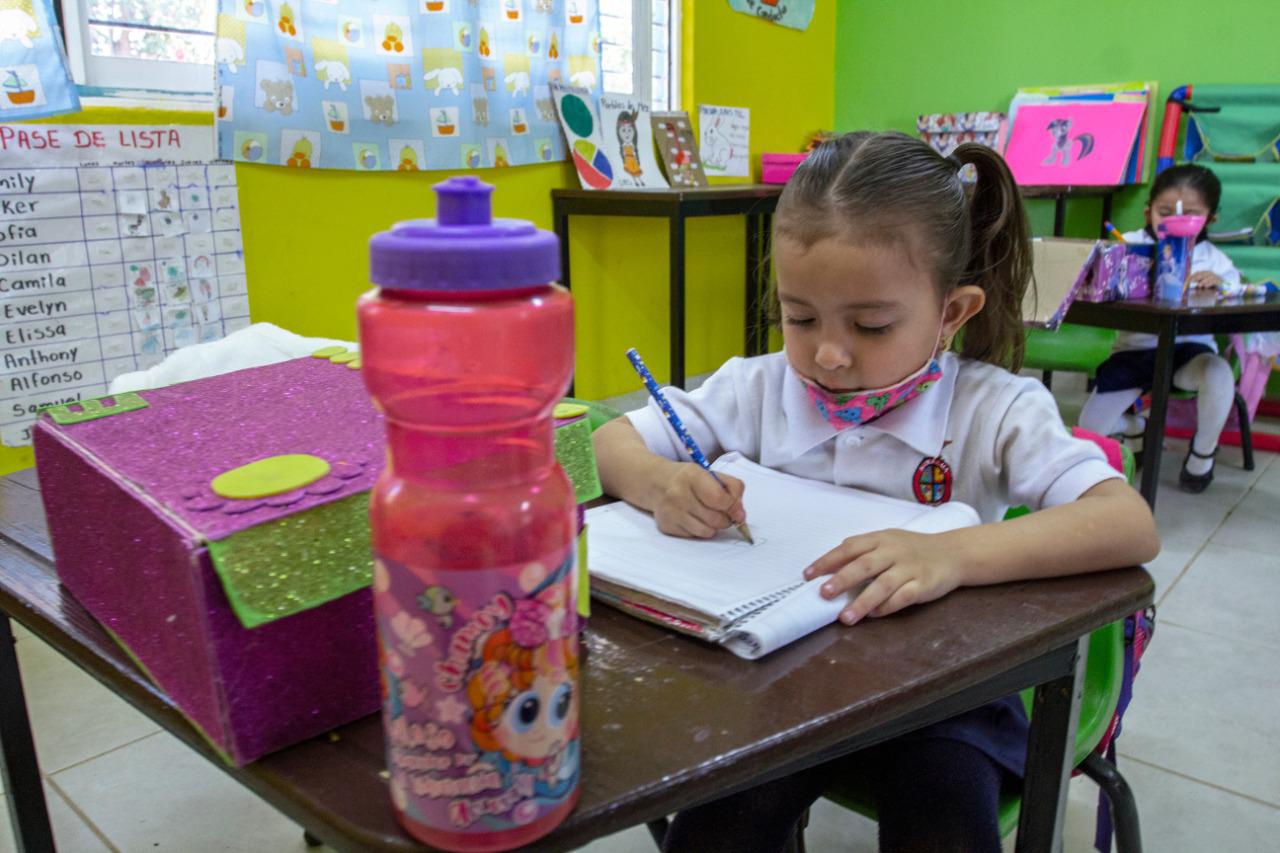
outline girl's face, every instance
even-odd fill
[[[619,125],[619,134],[624,144],[629,144],[634,143],[637,133],[635,127],[629,123],[623,123]]]
[[[1199,191],[1187,186],[1176,186],[1168,188],[1152,199],[1146,210],[1146,220],[1152,231],[1158,233],[1158,227],[1165,218],[1178,214],[1178,202],[1181,201],[1182,206],[1181,213],[1185,215],[1196,215],[1206,217],[1206,225],[1216,220],[1216,215],[1211,215],[1208,205]]]
[[[577,701],[573,691],[573,682],[561,672],[557,678],[554,674],[539,675],[529,689],[513,697],[504,710],[494,736],[508,752],[526,759],[543,759],[559,751],[570,741],[577,728]]]
[[[944,298],[927,272],[915,265],[905,245],[852,245],[837,238],[821,240],[808,248],[784,236],[774,242],[774,257],[785,347],[789,363],[802,376],[833,392],[860,391],[894,385],[925,365],[942,338],[949,338],[984,304],[983,290],[975,286],[953,288]]]

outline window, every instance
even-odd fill
[[[603,76],[602,87],[606,93],[632,96],[649,102],[654,111],[679,109],[679,14],[680,0],[600,0],[601,58]]]
[[[216,3],[212,0],[62,0],[61,7],[71,69],[77,83],[95,87],[141,89],[191,93],[207,96],[212,94]]]

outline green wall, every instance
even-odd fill
[[[897,129],[914,133],[917,113],[1006,109],[1016,87],[1025,86],[1141,80],[1159,81],[1157,121],[1163,116],[1163,101],[1171,89],[1186,83],[1274,83],[1280,80],[1280,4],[1258,0],[1230,0],[1215,3],[1169,0],[1159,3],[1089,0],[1059,3],[1036,0],[972,0],[963,4],[885,0],[840,0],[837,17],[835,122],[837,129]],[[1067,224],[1069,236],[1096,236],[1100,202],[1080,200],[1070,203]],[[1113,218],[1123,230],[1140,226],[1145,190],[1135,186],[1118,194]],[[1052,204],[1032,201],[1030,210],[1037,233],[1049,233],[1052,223]],[[1158,139],[1151,136],[1152,157]]]

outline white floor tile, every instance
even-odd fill
[[[1145,567],[1153,576],[1156,586],[1155,598],[1158,604],[1166,596],[1203,545],[1205,541],[1201,538],[1186,537],[1161,531],[1161,550],[1156,559],[1148,563]]]
[[[61,655],[31,636],[18,640],[18,653],[29,714],[32,722],[38,757],[42,772],[51,773],[158,731],[157,726]]]
[[[59,853],[104,853],[109,849],[68,805],[58,793],[46,784],[45,795],[55,842]],[[17,846],[7,808],[0,808],[0,853],[16,853]]]
[[[229,853],[280,853],[305,851],[302,829],[167,733],[159,733],[54,775],[54,780],[112,843],[124,851],[142,851],[157,848],[184,851],[225,851]]]
[[[1272,533],[1269,538],[1275,541],[1276,547],[1269,553],[1211,543],[1207,545],[1163,603],[1160,612],[1160,621],[1226,637],[1244,639],[1251,643],[1265,644],[1280,652],[1280,623],[1276,618],[1276,602],[1280,600],[1280,545],[1280,533]]]
[[[1134,790],[1137,801],[1144,850],[1174,853],[1251,853],[1275,848],[1280,834],[1280,810],[1136,761],[1126,761],[1121,757],[1120,770]],[[1086,847],[1072,847],[1067,850],[1085,853]]]
[[[1275,714],[1276,699],[1280,696],[1280,669],[1267,663],[1275,652],[1244,638],[1226,638],[1160,622],[1151,646],[1144,658],[1119,745],[1122,754],[1280,806],[1280,765],[1275,760],[1274,744],[1280,739],[1280,717]]]

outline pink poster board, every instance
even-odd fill
[[[1063,102],[1024,105],[1018,111],[1004,156],[1018,183],[1024,185],[1108,185],[1122,183],[1146,108],[1145,102],[1115,102],[1097,103]]]

